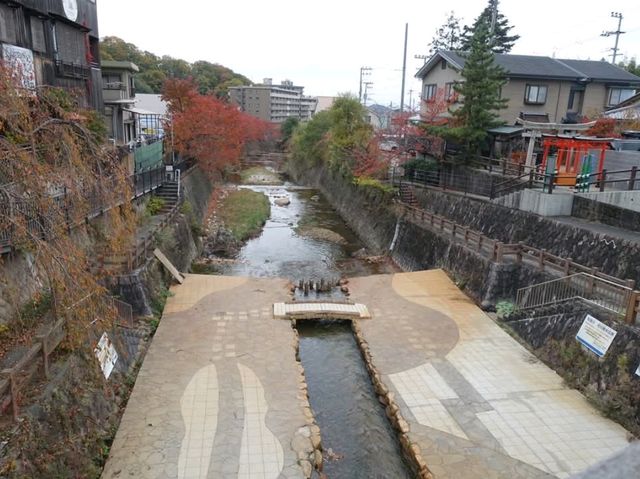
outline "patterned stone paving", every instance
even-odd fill
[[[366,304],[373,312],[373,320],[360,322],[362,334],[369,345],[373,361],[384,381],[396,395],[402,413],[410,426],[409,437],[420,446],[422,455],[436,478],[517,478],[568,477],[628,446],[625,429],[597,413],[578,392],[565,387],[557,374],[539,362],[462,294],[442,271],[430,271],[353,279],[350,284],[353,299]]]
[[[170,479],[241,478],[305,478],[294,443],[310,449],[309,420],[304,411],[299,381],[300,373],[295,357],[295,333],[288,321],[273,320],[271,304],[289,299],[285,281],[230,277],[187,275],[184,285],[173,288],[161,322],[143,364],[112,447],[110,456],[103,473],[102,478]]]
[[[373,318],[358,322],[375,366],[409,424],[409,436],[437,479],[499,478],[504,479],[565,478],[623,449],[627,444],[625,429],[599,415],[578,392],[564,387],[560,377],[539,362],[464,296],[441,270],[355,278],[350,283],[352,298],[366,305]],[[295,332],[288,321],[273,320],[272,304],[288,300],[286,284],[281,280],[188,275],[183,286],[173,288],[162,320],[141,369],[103,473],[105,479],[129,477],[163,479],[247,478],[278,479],[309,477],[311,464],[300,458],[312,456],[316,431],[300,385],[301,371],[295,357]]]

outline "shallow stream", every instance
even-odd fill
[[[395,435],[377,398],[348,322],[309,321],[297,323],[300,339],[300,355],[309,389],[310,402],[321,430],[325,460],[324,471],[328,478],[389,478],[398,479],[410,477]],[[317,190],[286,184],[282,186],[250,186],[251,190],[263,192],[271,199],[271,215],[260,235],[246,243],[232,263],[223,263],[217,269],[221,274],[241,276],[287,278],[296,283],[301,280],[337,279],[344,276],[350,277],[391,272],[395,269],[387,263],[372,263],[352,256],[364,247],[355,235]],[[285,206],[278,206],[275,200],[286,198],[291,202]]]

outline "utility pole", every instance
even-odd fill
[[[413,112],[413,98],[412,96],[414,91],[415,90],[411,89],[409,91],[409,108],[410,112]]]
[[[611,50],[613,51],[612,56],[612,62],[615,66],[618,53],[618,47],[619,39],[620,35],[627,32],[621,31],[621,24],[623,17],[622,13],[618,12],[611,12],[611,18],[618,18],[618,26],[616,31],[603,31],[601,36],[606,37],[613,35],[615,35],[615,42],[614,46]]]
[[[364,66],[360,68],[359,93],[359,101],[362,102],[362,96],[363,76],[370,75],[371,69],[373,68]]]
[[[369,88],[372,87],[373,83],[374,82],[364,82],[364,102],[363,104],[366,108],[367,103],[368,95]]]
[[[401,91],[400,108],[400,112],[403,113],[404,109],[405,82],[406,72],[407,49],[408,31],[408,23],[406,23],[405,26],[404,47],[403,58],[402,81]]]

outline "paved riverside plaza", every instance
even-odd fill
[[[359,320],[360,332],[368,344],[374,364],[409,425],[409,434],[435,478],[520,478],[569,477],[627,447],[626,430],[600,415],[579,392],[564,387],[561,378],[530,354],[480,310],[439,269],[421,272],[353,278],[349,284],[354,302],[364,304],[373,318]],[[288,320],[273,319],[273,304],[290,299],[285,280],[196,275],[187,275],[184,285],[173,287],[158,329],[143,364],[112,447],[102,478],[294,478],[306,476],[309,462],[299,459],[311,451],[308,438],[314,433],[299,380],[299,368],[295,356],[296,333]]]

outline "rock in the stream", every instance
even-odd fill
[[[317,240],[322,240],[342,245],[347,243],[346,239],[339,234],[329,229],[311,226],[303,226],[296,229],[297,233],[303,236],[311,238]]]
[[[283,207],[289,205],[291,201],[290,201],[289,197],[283,197],[281,198],[276,198],[274,201],[275,205]]]

